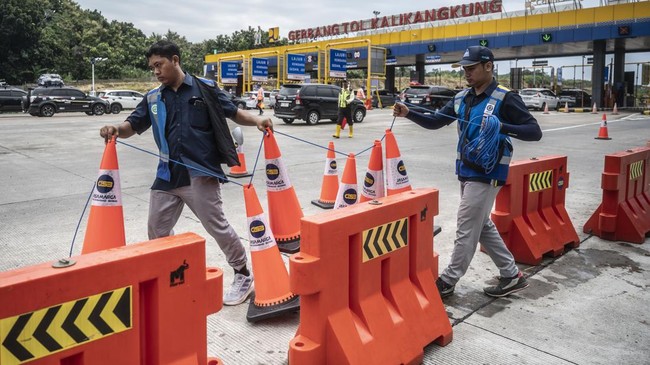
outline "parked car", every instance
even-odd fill
[[[249,92],[245,92],[242,96],[242,97],[246,102],[246,109],[255,109],[257,104],[257,91],[251,91]],[[263,101],[264,107],[269,108],[270,108],[270,102],[271,104],[270,97],[270,91],[264,91],[264,97]]]
[[[372,91],[372,105],[375,109],[379,107],[379,101],[381,101],[381,107],[388,107],[394,105],[396,100],[399,96],[392,92],[383,88],[382,90]],[[377,94],[380,94],[378,99]]]
[[[23,98],[25,110],[32,116],[39,116],[50,117],[59,112],[84,112],[89,115],[102,115],[108,111],[110,105],[108,101],[94,96],[90,96],[78,89],[70,87],[39,87],[34,89],[30,89],[27,96]]]
[[[274,109],[274,116],[282,119],[285,123],[290,124],[296,119],[304,120],[309,124],[316,124],[322,119],[329,119],[333,121],[337,121],[338,111],[338,96],[340,92],[340,87],[335,85],[319,84],[287,84],[282,86],[276,98],[277,99]],[[354,99],[350,105],[355,124],[362,122],[366,114],[366,109],[362,101]]]
[[[64,83],[60,75],[56,74],[43,74],[41,75],[40,75],[37,81],[38,86],[53,87],[63,87]]]
[[[110,105],[109,108],[109,112],[114,114],[118,114],[124,109],[135,109],[145,96],[141,93],[136,91],[130,90],[107,90],[99,92],[98,97],[108,101]]]
[[[560,107],[566,105],[570,107],[590,107],[592,103],[591,95],[584,91],[580,89],[564,89],[558,95],[559,99],[559,103]]]
[[[413,85],[404,91],[404,101],[408,103],[413,104],[433,110],[442,108],[448,101],[453,99],[456,94],[454,90],[443,86],[429,85]]]
[[[547,106],[549,110],[550,109],[557,109],[559,102],[559,100],[555,94],[551,90],[543,88],[526,88],[520,90],[519,93],[527,108],[539,110],[544,110]]]
[[[5,84],[0,87],[0,112],[15,111],[23,111],[23,97],[27,97],[27,92],[21,89],[12,87]]]

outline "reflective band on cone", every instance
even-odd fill
[[[334,205],[339,187],[337,162],[335,158],[334,142],[329,142],[324,171],[320,195],[319,200],[312,200],[311,203],[324,209],[332,209]]]
[[[405,166],[401,157],[399,149],[394,135],[391,130],[386,130],[386,179],[387,195],[393,195],[404,191],[408,191],[412,189]]]
[[[356,174],[356,162],[354,153],[350,153],[347,159],[342,178],[337,194],[336,201],[334,205],[334,209],[344,208],[345,207],[356,204],[358,199],[358,190]]]
[[[361,202],[380,198],[385,196],[385,187],[384,183],[382,147],[381,141],[375,140],[371,153],[367,171],[363,179],[360,201]]]

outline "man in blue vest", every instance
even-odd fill
[[[525,289],[529,284],[516,265],[514,259],[489,216],[498,191],[506,182],[512,150],[511,137],[526,141],[539,141],[543,135],[537,122],[518,95],[499,85],[493,77],[494,63],[493,53],[487,47],[473,46],[466,50],[461,60],[452,67],[463,67],[469,88],[460,92],[439,111],[433,114],[425,114],[412,110],[400,102],[394,106],[394,115],[406,118],[427,129],[437,129],[457,121],[459,137],[457,150],[456,171],[461,186],[461,199],[458,211],[456,238],[450,263],[437,280],[437,288],[443,298],[452,295],[456,284],[466,272],[479,242],[499,269],[500,276],[498,285],[484,288],[485,295],[500,297]],[[493,163],[487,164],[477,157],[477,153]],[[484,132],[489,130],[495,131],[491,135]],[[485,154],[488,149],[492,154]]]
[[[238,109],[230,100],[212,81],[198,78],[183,71],[181,67],[181,54],[179,48],[172,42],[161,40],[150,47],[146,54],[149,66],[160,83],[160,87],[150,91],[126,120],[120,124],[103,126],[99,133],[107,141],[114,136],[127,139],[136,133],[140,134],[152,127],[154,138],[159,149],[159,162],[156,176],[150,195],[148,226],[149,239],[170,236],[185,204],[197,216],[206,230],[217,242],[235,272],[232,286],[224,295],[223,304],[234,305],[244,302],[253,291],[253,275],[248,269],[245,249],[237,234],[227,220],[223,212],[220,185],[223,181],[213,176],[225,176],[220,164],[239,165],[237,154],[227,125],[226,116],[241,125],[256,126],[261,131],[274,126],[269,118],[260,118]],[[173,162],[180,161],[183,165]]]

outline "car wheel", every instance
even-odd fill
[[[283,122],[287,124],[289,124],[293,123],[294,119],[292,118],[282,118]]]
[[[54,106],[50,104],[45,104],[47,105],[43,105],[40,110],[40,115],[44,117],[52,117],[55,113],[55,108]]]
[[[363,109],[361,108],[357,108],[354,112],[353,117],[355,121],[355,123],[362,123],[365,117],[365,113]]]
[[[105,112],[106,111],[103,105],[99,104],[95,104],[92,108],[93,114],[99,116],[103,115]]]
[[[316,110],[312,110],[307,114],[306,123],[312,125],[317,124],[320,118],[319,114]]]
[[[121,112],[122,108],[123,107],[119,104],[112,104],[110,107],[110,112],[113,114],[119,114]]]

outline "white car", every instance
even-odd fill
[[[551,90],[543,88],[527,88],[519,91],[519,94],[524,102],[527,108],[530,108],[540,110],[544,110],[547,106],[549,110],[553,109],[557,109],[559,99]]]
[[[106,90],[99,93],[98,96],[103,99],[109,101],[110,105],[110,113],[117,114],[123,109],[135,109],[145,96],[141,93],[136,91],[130,90]]]
[[[255,109],[257,104],[257,92],[255,91],[253,92],[246,92],[242,95],[242,99],[246,100],[246,105],[247,109]],[[271,106],[270,95],[270,91],[264,91],[264,98],[263,100],[264,108],[270,108]]]

